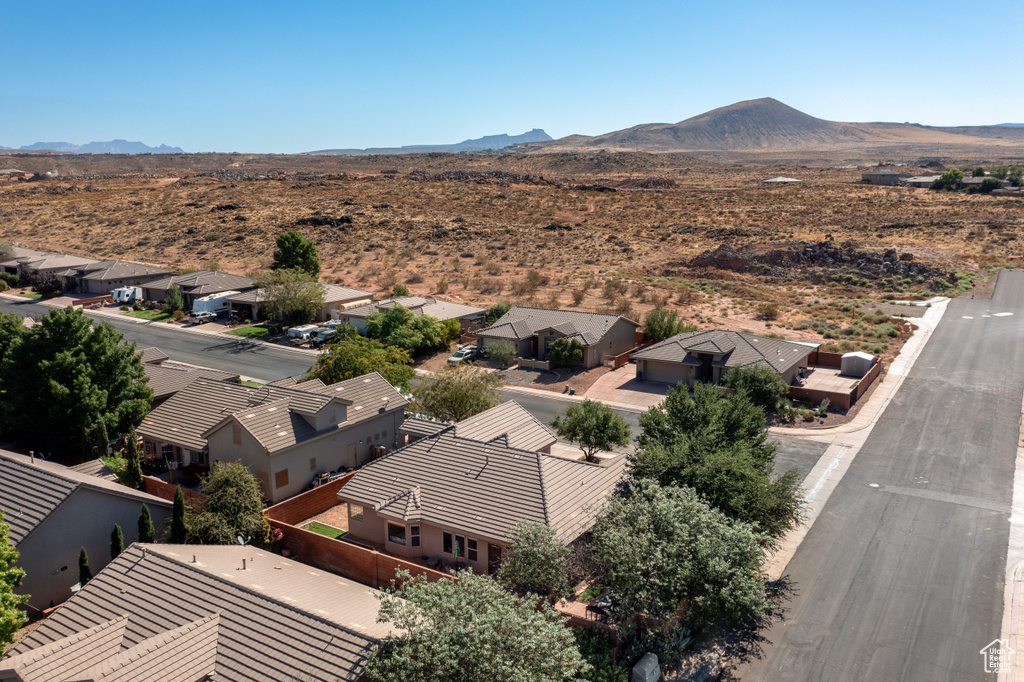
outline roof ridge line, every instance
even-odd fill
[[[548,506],[548,496],[545,482],[544,469],[542,465],[541,453],[535,453],[538,471],[539,482],[540,486],[541,499],[545,525],[551,527],[551,521]]]

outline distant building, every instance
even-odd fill
[[[900,184],[900,178],[897,172],[890,170],[876,170],[862,174],[862,182],[874,185],[887,186],[894,186]]]
[[[463,331],[475,328],[484,320],[487,309],[433,298],[409,296],[407,297],[397,297],[339,311],[335,314],[335,318],[352,326],[361,334],[366,334],[365,318],[371,314],[387,312],[399,305],[411,311],[417,316],[427,315],[441,321],[452,319],[459,320]]]
[[[913,187],[926,188],[930,187],[933,182],[940,179],[941,175],[930,175],[928,176],[916,176],[908,178],[904,181],[905,185]]]
[[[794,184],[801,183],[803,180],[781,176],[770,178],[762,181],[763,184],[784,185]]]

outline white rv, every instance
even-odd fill
[[[239,294],[239,291],[226,291],[195,299],[192,306],[192,312],[211,312],[217,315],[227,312],[228,306],[226,299],[231,296]]]
[[[129,304],[142,300],[143,296],[141,287],[137,286],[127,286],[114,289],[111,294],[114,304]]]

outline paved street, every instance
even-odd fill
[[[131,319],[111,316],[93,316],[95,320],[108,322],[121,331],[127,340],[136,343],[140,349],[156,345],[174,360],[232,372],[266,381],[304,374],[312,363],[312,356],[289,350],[252,342],[245,339],[228,336],[193,333],[162,327],[157,324],[138,324]],[[28,316],[39,319],[52,309],[48,306],[29,302],[25,303],[15,302],[8,298],[0,298],[0,311]]]
[[[787,567],[795,592],[784,620],[768,631],[764,658],[741,667],[734,673],[742,680],[993,680],[984,671],[980,649],[1000,636],[1009,518],[1024,378],[1024,272],[1002,271],[993,300],[952,300],[941,322]]]

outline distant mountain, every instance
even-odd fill
[[[394,148],[340,149],[331,149],[307,152],[311,155],[341,155],[352,156],[432,153],[453,153],[492,150],[499,150],[513,145],[537,142],[547,142],[553,140],[544,130],[536,128],[520,135],[512,136],[505,134],[491,135],[447,145],[413,145]]]
[[[574,135],[550,142],[529,144],[524,151],[577,151],[598,150],[664,152],[740,151],[774,152],[804,150],[818,150],[874,146],[915,145],[969,145],[1011,143],[1024,140],[1024,128],[991,126],[944,128],[905,123],[848,123],[828,121],[808,115],[771,98],[761,98],[719,108],[674,124],[645,124],[597,136]]]
[[[996,124],[997,126],[1002,127],[1024,127],[1024,123],[1004,123],[1000,124]]]
[[[68,153],[97,154],[107,153],[112,154],[142,154],[146,153],[169,154],[181,154],[185,153],[181,148],[169,146],[162,144],[158,147],[151,147],[139,142],[132,142],[124,140],[113,140],[108,142],[92,142],[82,145],[77,145],[66,142],[39,142],[21,147],[20,150],[29,151],[49,150]]]

